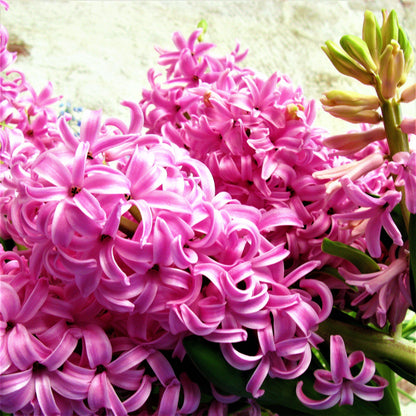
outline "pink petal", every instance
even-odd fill
[[[27,386],[30,382],[32,378],[32,368],[26,370],[17,372],[16,373],[0,375],[1,395],[7,395],[15,391],[21,390]]]
[[[112,354],[112,349],[111,344],[106,334],[102,328],[93,324],[89,324],[82,330],[85,352],[89,364],[91,368],[95,368],[100,365],[104,365],[108,364],[111,360]]]
[[[6,412],[14,413],[25,407],[35,396],[35,384],[32,375],[32,368],[23,372],[13,374],[1,375],[0,378],[0,384],[2,387],[0,390],[0,397],[1,409]],[[19,385],[19,388],[12,388]],[[10,385],[10,389],[6,388]],[[2,390],[4,386],[6,390]]]
[[[99,253],[99,257],[100,263],[102,270],[109,279],[113,280],[117,280],[121,283],[125,285],[129,285],[129,279],[117,263],[115,259],[114,252],[114,244],[110,241],[104,243],[102,248]]]
[[[74,351],[77,345],[79,339],[81,335],[80,331],[74,331],[68,330],[64,335],[55,348],[48,357],[40,362],[42,364],[47,367],[49,371],[57,370],[61,365],[63,365]]]
[[[98,138],[100,129],[101,119],[101,114],[102,114],[101,110],[96,111],[86,110],[84,113],[83,118],[81,123],[80,136],[81,141],[88,142],[93,145]]]
[[[388,385],[388,381],[381,377],[376,375],[371,379],[379,385],[377,386],[369,386],[361,384],[353,384],[352,387],[354,394],[366,401],[379,401],[383,398],[384,394],[384,390]]]
[[[138,409],[145,404],[150,395],[152,388],[151,378],[146,375],[141,379],[140,387],[136,389],[135,393],[122,403],[126,409],[128,413]]]
[[[64,187],[68,188],[71,183],[71,175],[69,171],[65,165],[61,162],[57,156],[49,152],[44,153],[37,159],[32,168],[40,177],[44,179],[51,184],[60,187]]]
[[[325,398],[321,400],[317,400],[311,399],[304,394],[302,390],[303,383],[301,380],[297,385],[296,390],[296,394],[299,400],[306,406],[312,409],[322,410],[330,408],[337,404],[340,398],[339,394],[332,395]]]
[[[81,142],[78,146],[75,153],[73,161],[72,170],[72,180],[71,185],[77,187],[82,188],[84,183],[85,168],[86,164],[87,156],[89,148],[89,143]]]
[[[16,317],[16,321],[26,322],[33,318],[38,312],[44,303],[48,295],[49,291],[49,286],[47,278],[42,278],[37,281],[35,286],[29,296],[25,300],[21,309]]]
[[[200,403],[201,393],[198,385],[190,380],[186,373],[182,373],[180,376],[180,381],[182,386],[183,392],[183,397],[184,395],[182,407],[180,408],[179,412],[183,414],[191,414],[196,411]]]
[[[59,415],[61,412],[56,403],[54,396],[52,392],[50,381],[48,376],[46,372],[41,372],[35,375],[35,384],[36,396],[40,406],[44,415]]]
[[[260,397],[264,394],[264,390],[260,388],[267,376],[269,371],[270,365],[269,359],[265,355],[262,359],[250,378],[245,389],[252,394],[254,398]]]
[[[87,398],[88,390],[92,379],[95,374],[92,370],[87,378],[83,372],[79,372],[72,371],[72,374],[68,373],[64,371],[54,371],[50,376],[50,380],[53,390],[62,396],[69,399],[74,400],[82,400]]]
[[[340,382],[343,378],[351,379],[351,374],[347,355],[344,342],[341,336],[335,335],[330,337],[330,348],[331,352],[330,359],[330,366],[333,379],[335,383]]]
[[[93,219],[99,220],[105,218],[105,212],[101,207],[97,199],[87,190],[84,188],[74,196],[73,200],[76,206],[86,215]]]
[[[178,406],[180,391],[180,385],[179,381],[175,379],[176,380],[172,380],[170,384],[166,386],[165,390],[163,391],[162,396],[160,400],[157,414],[161,416],[173,416],[177,415]]]
[[[143,348],[143,347],[139,345],[124,353],[116,359],[107,365],[107,370],[113,374],[122,374],[126,371],[135,367],[141,363],[148,358],[150,352]]]
[[[40,341],[27,331],[27,329],[21,324],[17,324],[10,332],[8,339],[8,349],[10,357],[14,365],[21,370],[25,370],[33,365],[34,362],[39,361],[39,362],[46,358],[50,351]]]
[[[2,316],[2,321],[7,322],[15,318],[18,314],[20,310],[21,306],[19,297],[13,287],[4,281],[0,281],[0,312]]]
[[[55,186],[49,187],[45,187],[25,186],[25,190],[28,195],[35,200],[47,202],[48,201],[58,201],[63,199],[68,196],[68,188],[66,187]]]

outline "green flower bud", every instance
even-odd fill
[[[354,59],[362,65],[368,71],[377,72],[377,67],[371,55],[368,47],[365,41],[357,36],[351,35],[344,35],[340,40],[340,44],[345,51]]]
[[[398,20],[396,12],[393,9],[386,18],[386,12],[387,11],[383,10],[383,24],[381,29],[382,37],[382,51],[388,45],[390,44],[392,40],[398,40],[398,36],[399,30]]]
[[[202,19],[198,22],[197,27],[198,28],[202,28],[202,32],[198,37],[198,41],[201,42],[203,41],[203,37],[205,34],[207,30],[208,26],[208,24],[205,19]]]
[[[349,91],[331,90],[333,91],[326,92],[321,99],[321,104],[328,106],[345,105],[357,107],[358,106],[364,109],[377,109],[380,105],[378,97],[374,95],[364,95],[353,91]]]
[[[364,19],[362,33],[362,38],[366,43],[372,58],[376,65],[378,66],[380,54],[381,54],[382,40],[381,29],[374,15],[370,10],[366,10],[364,14]]]
[[[403,85],[405,82],[408,74],[412,68],[414,64],[414,52],[411,44],[406,34],[403,29],[399,26],[398,40],[400,47],[403,51],[404,57],[404,69],[402,77],[400,80],[399,85]]]
[[[375,81],[374,79],[374,75],[366,71],[363,66],[359,64],[343,51],[332,41],[327,41],[322,48],[332,63],[339,72],[345,75],[350,76],[367,85],[374,85]]]

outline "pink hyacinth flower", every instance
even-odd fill
[[[0,25],[0,72],[4,70],[14,62],[17,56],[17,53],[12,53],[7,50],[8,34],[4,26]],[[1,2],[0,1],[0,5],[4,5],[6,7],[6,11],[8,6],[7,3]]]
[[[355,184],[347,177],[341,180],[343,188],[350,200],[362,208],[352,212],[348,212],[337,214],[333,217],[343,220],[367,220],[365,234],[369,253],[372,257],[377,258],[382,254],[380,242],[380,235],[382,227],[386,230],[387,234],[391,237],[394,243],[400,246],[404,244],[399,230],[391,216],[391,212],[400,201],[401,195],[399,192],[392,190],[386,192],[378,198],[366,194],[359,186]]]
[[[374,318],[379,327],[384,327],[388,319],[393,329],[404,319],[407,309],[411,303],[411,299],[408,280],[409,276],[408,260],[404,257],[398,257],[400,258],[390,259],[391,263],[387,266],[380,263],[380,271],[372,273],[354,273],[343,268],[339,269],[340,273],[345,280],[347,284],[355,286],[361,290],[352,302],[353,307],[357,305],[362,313],[362,319]]]
[[[330,338],[330,363],[331,371],[321,369],[314,372],[315,379],[314,388],[317,392],[329,396],[321,400],[317,400],[311,399],[304,394],[302,390],[303,382],[299,382],[296,389],[296,393],[300,401],[307,407],[318,410],[327,409],[338,403],[341,405],[353,405],[355,395],[364,400],[369,401],[378,401],[382,399],[384,389],[389,384],[386,380],[379,376],[375,375],[375,364],[372,360],[367,359],[362,351],[356,351],[347,356],[344,342],[341,336],[335,335]],[[352,375],[351,368],[362,362],[362,367],[359,373],[355,376]],[[376,386],[368,385],[369,382],[375,382]]]
[[[393,157],[393,163],[394,165],[392,174],[393,173],[398,175],[396,181],[396,186],[404,186],[405,190],[405,199],[406,205],[408,209],[411,213],[416,213],[416,153],[398,152]]]

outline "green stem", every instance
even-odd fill
[[[354,322],[347,322],[347,320],[341,320],[330,318],[320,324],[318,334],[324,338],[328,343],[331,335],[339,334],[343,337],[347,350],[352,351],[360,350],[364,352],[367,357],[377,362],[384,362],[396,371],[399,369],[403,370],[406,374],[416,374],[416,344],[403,338],[397,339],[386,334]]]
[[[406,134],[402,132],[400,128],[401,120],[401,113],[400,109],[399,104],[394,101],[389,100],[385,101],[381,104],[381,109],[390,152],[390,158],[396,153],[403,151],[409,151],[409,147],[408,138]]]
[[[393,100],[384,100],[381,104],[381,111],[382,113],[384,126],[390,152],[390,160],[393,155],[399,152],[409,152],[409,143],[407,134],[403,133],[399,127],[401,123],[402,119],[400,104]],[[400,204],[403,219],[408,232],[409,227],[409,218],[410,214],[406,206],[405,199],[405,192],[403,187],[398,189],[402,194],[402,198]]]

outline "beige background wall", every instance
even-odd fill
[[[373,10],[380,21],[382,8],[395,9],[402,24],[416,44],[416,0],[369,0],[365,1],[343,0],[168,0],[161,1],[143,0],[118,1],[52,0],[9,0],[10,8],[8,12],[1,11],[1,21],[8,29],[14,40],[28,45],[29,56],[20,55],[16,66],[24,70],[28,79],[39,89],[49,80],[53,81],[56,91],[74,104],[93,109],[102,108],[105,114],[113,116],[127,116],[119,104],[122,99],[134,100],[139,98],[141,89],[147,85],[146,72],[158,60],[154,45],[172,49],[171,34],[179,30],[187,37],[203,17],[209,24],[206,40],[217,44],[219,48],[213,53],[223,54],[233,49],[237,40],[249,52],[245,65],[269,75],[276,71],[287,73],[297,85],[301,85],[307,98],[319,99],[322,92],[337,88],[360,88],[360,84],[338,74],[320,48],[327,39],[337,41],[346,33],[360,35],[363,13],[366,8]],[[342,132],[352,127],[320,112],[317,123],[333,132]],[[416,114],[416,105],[406,111]],[[414,70],[411,77],[416,80]]]

